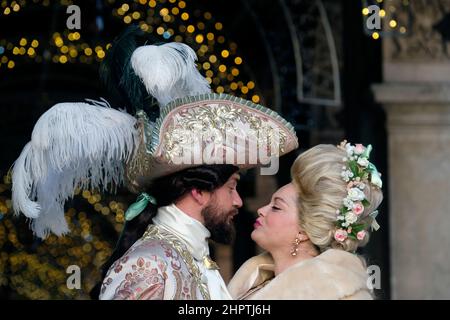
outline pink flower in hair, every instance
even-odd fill
[[[363,229],[361,232],[360,230],[357,234],[357,239],[359,240],[363,240],[365,238],[366,234],[366,233]]]
[[[341,242],[345,241],[346,240],[348,235],[346,231],[342,229],[338,229],[338,231],[337,229],[334,236],[336,241]]]
[[[356,144],[354,149],[354,153],[358,155],[362,154],[363,152],[364,154],[365,148],[362,144]]]
[[[352,210],[354,214],[355,213],[358,216],[362,214],[363,213],[365,208],[364,207],[360,202],[356,203],[355,203]]]

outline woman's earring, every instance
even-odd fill
[[[292,244],[293,247],[291,251],[291,256],[295,257],[296,256],[298,251],[298,247],[301,241],[300,240],[298,237],[296,237]]]

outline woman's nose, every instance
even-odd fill
[[[265,216],[263,215],[265,215],[263,211],[264,207],[262,207],[258,209],[257,212],[258,216],[263,217]]]

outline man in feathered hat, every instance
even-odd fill
[[[212,93],[208,83],[197,70],[195,52],[185,44],[177,43],[137,46],[139,30],[128,29],[114,43],[101,67],[101,77],[110,89],[125,98],[125,103],[135,115],[113,109],[105,102],[75,103],[60,103],[48,110],[38,121],[32,133],[32,140],[24,148],[13,169],[13,203],[16,213],[21,212],[32,219],[32,228],[36,235],[43,238],[50,232],[61,235],[69,231],[64,216],[64,202],[73,196],[75,188],[100,188],[111,191],[123,181],[132,192],[139,193],[137,201],[130,206],[125,214],[125,225],[114,252],[104,267],[102,284],[92,291],[102,299],[231,299],[226,286],[218,271],[218,266],[209,256],[208,239],[229,244],[233,234],[232,220],[243,203],[236,189],[239,178],[239,169],[252,167],[263,164],[297,148],[298,143],[293,127],[275,112],[240,98]]]

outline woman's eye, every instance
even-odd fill
[[[281,209],[275,206],[272,206],[272,209],[275,211],[277,211]]]

